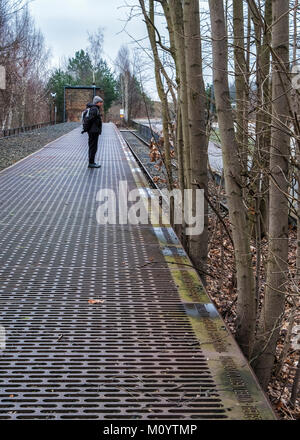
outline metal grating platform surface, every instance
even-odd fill
[[[0,174],[0,325],[6,329],[6,348],[0,352],[0,419],[262,419],[273,419],[274,415],[246,362],[203,289],[194,269],[179,265],[188,259],[171,228],[154,225],[98,225],[96,219],[97,202],[96,195],[100,188],[118,189],[119,180],[126,180],[130,189],[148,186],[114,124],[104,124],[98,156],[103,168],[95,171],[87,168],[87,138],[78,128]],[[93,304],[90,299],[102,301]]]

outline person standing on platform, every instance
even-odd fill
[[[89,162],[88,168],[100,168],[102,165],[95,163],[95,157],[97,152],[99,136],[101,135],[102,131],[102,120],[100,110],[103,104],[103,100],[100,96],[95,96],[92,103],[87,104],[87,110],[83,114],[83,132],[88,132],[88,140],[89,150],[88,154]]]

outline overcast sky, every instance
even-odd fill
[[[47,47],[51,49],[52,59],[51,63],[52,67],[60,65],[63,59],[74,55],[75,51],[82,49],[86,49],[88,45],[87,32],[94,32],[100,27],[104,27],[104,38],[103,57],[108,62],[110,67],[113,68],[113,63],[122,44],[128,44],[130,49],[134,47],[133,40],[123,30],[130,12],[131,8],[125,7],[126,3],[130,5],[138,4],[137,0],[33,0],[30,4],[30,9],[37,26],[42,32],[45,38]],[[126,26],[127,32],[135,38],[140,39],[146,36],[146,29],[141,17],[134,17]],[[155,89],[154,81],[151,81],[147,90],[152,96],[157,94]]]
[[[124,7],[126,0],[32,0],[30,7],[32,14],[35,19],[37,27],[40,28],[46,39],[46,44],[51,48],[53,57],[53,64],[58,65],[63,56],[72,56],[77,49],[86,48],[88,44],[87,37],[87,32],[95,32],[99,26],[104,27],[104,57],[112,62],[116,57],[119,49],[122,44],[131,42],[130,38],[122,30],[131,8]],[[128,32],[139,38],[145,36],[145,26],[140,17],[135,19],[127,25]],[[136,2],[129,0],[128,3],[135,4]]]
[[[88,45],[87,32],[94,32],[100,27],[104,28],[104,49],[103,57],[113,69],[113,63],[122,44],[129,44],[129,48],[133,47],[133,41],[123,30],[131,9],[125,6],[126,3],[130,5],[139,4],[137,0],[31,0],[30,9],[37,26],[42,32],[45,38],[47,46],[51,49],[52,59],[52,66],[59,66],[63,58],[67,58],[74,55],[75,51],[82,49],[86,49]],[[128,33],[138,40],[146,36],[146,27],[141,17],[135,17],[127,24],[126,29]],[[149,93],[153,96],[155,88],[153,79],[147,88]],[[167,31],[164,26],[159,26],[161,33],[167,35]]]

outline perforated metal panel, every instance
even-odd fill
[[[0,358],[0,419],[224,419],[232,417],[233,405],[224,400],[224,384],[209,365],[193,327],[186,307],[181,298],[152,226],[109,225],[101,226],[96,223],[96,193],[101,188],[117,188],[119,180],[127,180],[130,189],[136,187],[136,182],[115,130],[111,124],[105,124],[100,143],[99,160],[102,164],[101,170],[87,169],[87,140],[77,129],[34,155],[0,174],[1,235],[0,240],[0,324],[6,328],[7,344]],[[244,418],[262,418],[258,409],[256,414]],[[90,299],[102,301],[91,303]]]

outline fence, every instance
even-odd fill
[[[30,131],[32,131],[46,126],[50,126],[55,124],[55,122],[53,121],[51,122],[41,123],[30,126],[14,128],[10,129],[2,130],[0,130],[0,138],[3,138],[16,135]]]
[[[134,121],[131,121],[130,126],[131,124],[133,128],[137,130],[140,136],[146,141],[150,143],[150,142],[153,137],[155,141],[158,142],[160,138],[160,137],[157,133],[153,132],[149,126],[138,123]]]

